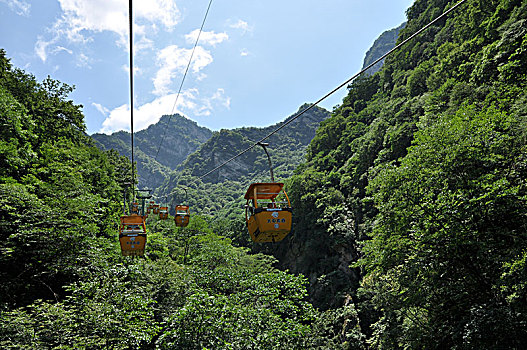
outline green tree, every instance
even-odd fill
[[[365,243],[362,264],[368,273],[363,282],[365,289],[371,293],[375,304],[384,314],[376,324],[373,340],[377,347],[396,348],[400,345],[410,348],[521,348],[526,339],[524,310],[527,305],[516,298],[523,290],[518,283],[518,266],[524,265],[524,252],[526,248],[526,233],[525,202],[527,193],[526,170],[527,149],[525,119],[512,117],[492,107],[481,111],[472,106],[461,109],[453,116],[444,116],[432,125],[419,131],[409,152],[400,165],[386,164],[373,180],[369,188],[379,212],[370,240]]]

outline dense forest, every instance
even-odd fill
[[[121,256],[117,234],[124,183],[131,181],[131,163],[114,150],[100,151],[84,132],[83,117],[79,107],[66,98],[73,88],[49,78],[39,84],[33,76],[11,66],[5,52],[0,50],[0,114],[2,126],[0,144],[1,159],[0,208],[1,229],[0,274],[2,281],[0,292],[0,345],[2,349],[40,348],[83,349],[177,348],[182,349],[222,348],[254,349],[269,348],[309,348],[338,341],[336,334],[327,332],[333,321],[307,302],[306,278],[275,269],[273,257],[250,253],[247,248],[233,246],[230,239],[223,237],[221,226],[212,227],[207,219],[195,214],[189,227],[175,229],[174,222],[150,218],[147,255],[143,260]]]
[[[176,168],[192,153],[212,136],[212,131],[204,127],[199,127],[197,123],[178,114],[162,116],[159,121],[145,129],[134,133],[134,154],[137,159],[138,187],[143,188],[148,187],[152,189],[159,187]],[[131,157],[131,136],[129,132],[121,130],[110,135],[96,133],[90,136],[95,140],[97,148],[105,150],[114,149],[124,156]],[[161,147],[161,140],[164,147]]]
[[[380,73],[353,81],[341,105],[334,109],[332,117],[322,123],[308,149],[306,162],[298,168],[288,186],[295,210],[295,230],[277,254],[283,267],[309,277],[311,299],[318,308],[328,309],[351,303],[357,311],[361,330],[370,348],[521,349],[527,342],[526,320],[527,157],[527,1],[478,1],[472,0],[465,3],[451,15],[387,58]],[[453,5],[452,1],[432,0],[415,2],[407,12],[407,26],[400,31],[399,42]]]
[[[265,158],[260,149],[246,156],[252,168],[235,166],[210,178],[196,179],[222,160],[207,156],[214,152],[228,153],[258,139],[260,129],[217,132],[198,145],[177,168],[159,178],[158,199],[168,195],[178,185],[188,185],[195,208],[189,226],[177,229],[172,221],[149,217],[147,250],[143,258],[121,257],[117,232],[124,188],[131,179],[131,162],[114,149],[102,150],[86,133],[81,107],[67,98],[73,88],[49,77],[41,82],[11,64],[6,52],[0,49],[0,279],[0,347],[7,349],[480,349],[524,349],[527,336],[527,2],[520,0],[470,0],[386,59],[380,71],[360,77],[348,86],[348,94],[329,116],[317,109],[309,122],[316,135],[286,133],[274,141],[277,172],[284,181],[294,209],[294,229],[280,244],[250,244],[241,211],[243,190],[250,181],[267,179]],[[407,22],[397,38],[399,43],[457,2],[444,0],[416,0],[407,12]],[[289,168],[288,156],[300,165]]]

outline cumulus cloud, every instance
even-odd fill
[[[128,103],[118,107],[112,110],[107,118],[103,121],[102,128],[98,131],[106,134],[110,134],[113,132],[120,130],[125,130],[130,131],[130,112]]]
[[[64,38],[71,43],[85,43],[92,40],[90,35],[102,32],[111,32],[117,35],[117,43],[123,46],[127,44],[128,32],[128,1],[124,0],[58,0],[62,10],[62,15],[49,30],[52,37],[46,40],[42,39],[36,44],[35,49],[39,57],[45,61],[47,54],[46,49],[50,43],[55,43]],[[166,0],[151,0],[147,1],[138,1],[134,6],[134,34],[137,38],[138,45],[134,49],[139,50],[153,46],[151,40],[146,38],[147,25],[153,28],[160,24],[168,30],[172,30],[179,21],[180,13],[174,1]],[[1,1],[16,1],[14,0],[0,0]]]
[[[64,13],[62,18],[67,21],[70,25],[67,29],[77,34],[84,30],[96,32],[108,31],[113,32],[122,37],[126,37],[128,33],[128,1],[124,0],[58,0]],[[134,7],[134,21],[144,19],[149,22],[160,23],[170,30],[178,23],[180,15],[179,11],[174,1],[162,0],[137,1]],[[141,33],[141,27],[137,26],[137,30]]]
[[[154,85],[154,89],[153,93],[157,95],[163,95],[174,91],[171,89],[172,81],[177,77],[183,75],[190,59],[192,53],[192,49],[179,48],[177,45],[171,45],[159,51],[157,57],[157,64],[160,68],[157,72],[153,80]],[[212,63],[213,59],[211,53],[200,46],[197,46],[192,59],[190,70],[194,73],[198,73],[205,67]]]
[[[248,56],[250,54],[248,50],[244,48],[244,49],[241,50],[240,53],[241,56]]]
[[[6,3],[10,9],[16,13],[17,15],[28,17],[30,12],[31,5],[25,1],[21,0],[0,0],[0,2]]]
[[[199,43],[203,44],[207,44],[213,46],[226,40],[228,40],[228,36],[225,32],[221,33],[215,33],[214,31],[206,32],[204,31],[200,34]],[[187,42],[187,43],[194,44],[196,40],[199,33],[199,29],[197,29],[184,36]]]
[[[146,128],[150,125],[158,122],[161,116],[171,113],[175,100],[176,94],[171,94],[158,98],[151,102],[143,105],[134,110],[134,130],[138,131]],[[99,132],[108,134],[120,130],[130,130],[130,108],[127,103],[108,112],[107,117],[103,122],[102,127]],[[178,106],[189,106],[194,107],[194,104],[186,100],[186,96],[183,95],[178,98]],[[175,111],[181,113],[178,109]]]
[[[109,112],[109,109],[100,104],[96,103],[92,103],[92,107],[93,106],[102,114],[106,116]]]
[[[252,32],[253,28],[252,26],[251,26],[246,22],[240,19],[238,21],[230,25],[231,28],[237,29],[241,29],[244,35],[247,32]]]
[[[143,105],[134,110],[134,131],[138,131],[146,128],[150,125],[158,122],[161,116],[166,114],[177,113],[182,115],[201,116],[210,116],[216,107],[230,108],[230,99],[222,88],[217,89],[211,96],[200,97],[200,92],[194,88],[183,91],[177,100],[177,104],[173,112],[177,94],[169,94],[158,98],[149,103]],[[107,116],[103,123],[99,132],[108,134],[120,130],[130,130],[130,110],[128,104],[120,106],[110,111],[102,106],[94,103],[92,104],[102,113]]]

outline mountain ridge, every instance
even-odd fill
[[[196,122],[178,114],[172,115],[163,115],[157,123],[151,125],[147,128],[134,133],[134,149],[136,156],[140,187],[157,188],[165,179],[167,174],[173,170],[203,143],[211,137],[212,131],[205,127],[199,126]],[[130,139],[130,133],[126,131],[119,131],[110,135],[97,133],[90,136],[95,140],[98,147],[104,150],[115,149],[122,155],[129,157],[131,152]]]

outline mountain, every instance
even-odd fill
[[[171,207],[184,200],[191,206],[193,212],[204,213],[212,216],[217,220],[225,219],[240,220],[242,213],[243,196],[248,185],[252,182],[270,182],[270,176],[267,156],[261,147],[256,146],[239,157],[206,177],[198,179],[203,175],[217,166],[253,145],[257,141],[266,136],[294,117],[296,113],[287,118],[282,122],[264,128],[247,127],[230,130],[224,129],[214,133],[210,139],[201,145],[197,151],[189,156],[175,171],[171,173],[169,178],[156,192],[156,196],[168,202]],[[270,144],[267,148],[270,155],[274,172],[275,180],[281,182],[292,176],[298,165],[304,161],[307,147],[315,135],[316,130],[321,123],[331,115],[328,111],[320,107],[315,107],[266,140]],[[189,190],[188,198],[183,198],[183,191],[177,188],[181,185],[188,186]],[[298,111],[305,109],[309,105],[302,105]],[[244,237],[243,242],[248,243]]]
[[[383,32],[374,42],[372,46],[366,53],[363,63],[362,70],[392,49],[396,44],[399,33],[406,25],[406,21],[399,26],[390,30]],[[382,60],[376,64],[368,70],[365,74],[370,75],[374,74],[380,70],[385,60]]]
[[[293,231],[278,244],[251,244],[247,240],[241,197],[249,182],[267,180],[266,156],[255,148],[211,178],[198,179],[205,172],[277,127],[224,130],[210,134],[179,166],[166,159],[146,166],[177,167],[155,192],[172,203],[182,199],[175,186],[188,185],[193,211],[189,227],[176,228],[173,220],[147,219],[148,241],[144,258],[121,257],[117,227],[122,211],[123,182],[130,181],[130,161],[113,150],[102,151],[86,136],[81,108],[66,97],[74,89],[49,77],[43,82],[13,66],[0,48],[0,278],[0,347],[12,349],[69,348],[178,349],[523,349],[527,343],[527,70],[527,1],[518,0],[456,1],[443,0],[416,0],[407,12],[408,22],[397,38],[400,42],[455,5],[462,5],[387,58],[380,72],[354,80],[341,104],[330,113],[317,108],[309,123],[301,118],[272,137],[269,148],[280,181],[284,178],[293,209]],[[126,132],[105,140],[126,152]],[[156,143],[150,142],[138,155],[150,160]]]
[[[358,315],[361,332],[367,341],[365,348],[400,349],[470,349],[522,349],[527,341],[527,331],[523,326],[527,321],[527,242],[526,238],[527,154],[527,2],[518,0],[467,1],[388,57],[378,73],[355,80],[349,87],[349,93],[328,119],[322,123],[308,148],[306,161],[288,182],[288,192],[294,207],[294,230],[277,246],[260,248],[278,257],[281,268],[309,277],[311,301],[321,309],[331,309],[338,314]],[[407,11],[408,23],[399,33],[398,42],[405,40],[459,1],[417,0]]]
[[[298,112],[288,117],[284,121],[264,128],[248,127],[227,130],[223,129],[217,132],[194,153],[183,162],[179,169],[184,172],[189,171],[192,176],[199,176],[209,171],[223,162],[249,147],[287,122],[308,105],[304,105],[299,108]],[[266,140],[271,157],[273,165],[277,173],[287,177],[292,175],[292,170],[302,161],[307,146],[315,135],[316,130],[321,122],[329,117],[329,112],[321,107],[315,107],[309,111],[283,129]],[[216,183],[228,180],[233,180],[256,173],[268,173],[268,165],[267,158],[262,148],[256,147],[219,170],[203,179],[203,181]]]
[[[134,133],[134,157],[137,162],[137,170],[139,177],[139,187],[145,187],[156,188],[164,181],[168,174],[180,164],[203,143],[211,137],[212,131],[204,127],[198,126],[196,122],[177,114],[169,116],[165,115],[156,123],[151,125],[146,129]],[[96,133],[91,135],[98,147],[104,150],[115,149],[122,155],[129,157],[131,148],[130,133],[124,131],[120,131],[109,135]]]

